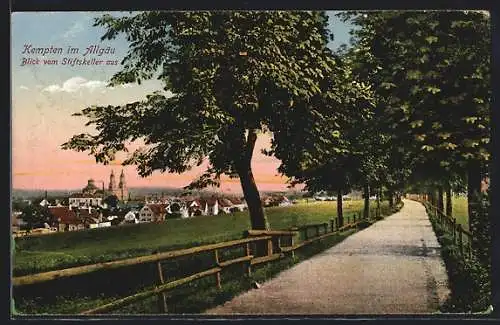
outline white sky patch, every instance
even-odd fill
[[[92,91],[99,89],[103,89],[108,84],[102,81],[96,80],[88,80],[82,77],[77,76],[69,79],[65,81],[62,85],[54,84],[47,87],[42,90],[50,93],[63,92],[73,93],[83,89],[86,89]]]
[[[78,21],[79,22],[76,22],[61,36],[66,39],[69,38],[73,38],[78,34],[84,30],[83,24],[82,23]]]
[[[20,89],[24,90],[28,90],[30,89],[26,86],[22,85],[21,84]]]

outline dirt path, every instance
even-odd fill
[[[422,204],[413,201],[405,200],[405,204],[401,211],[349,237],[339,244],[283,272],[273,279],[265,283],[258,289],[254,289],[239,296],[221,306],[206,311],[207,314],[221,315],[238,314],[325,314],[333,315],[348,314],[415,314],[436,312],[448,294],[447,277],[445,268],[439,253],[440,247]]]

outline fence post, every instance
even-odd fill
[[[330,222],[330,226],[331,232],[334,232],[334,220],[336,219],[331,219]]]
[[[167,303],[167,299],[166,294],[165,292],[161,292],[158,296],[159,309],[161,313],[166,313],[168,312]],[[157,267],[159,278],[160,284],[163,285],[164,283],[164,279],[162,267],[160,261],[157,262]]]
[[[354,213],[353,219],[353,223],[357,222],[356,221],[356,214]]]
[[[221,289],[221,277],[220,272],[217,272],[216,275],[216,284],[218,289]],[[214,251],[214,256],[217,267],[219,264],[219,258],[218,251],[216,248]]]
[[[292,260],[294,259],[295,255],[293,247],[294,247],[295,241],[295,234],[292,234],[291,237],[291,245],[292,249],[291,250],[291,254]]]
[[[463,236],[461,223],[457,225],[458,235],[458,241],[460,253],[463,257]]]
[[[308,227],[306,226],[302,229],[304,229],[304,240],[308,240]]]
[[[316,235],[315,237],[318,237],[319,235],[319,225],[315,225],[315,229]]]
[[[251,262],[250,259],[247,263],[246,270],[247,276],[250,277],[251,275]],[[246,256],[250,256],[251,255],[250,244],[251,243],[246,243]],[[293,244],[293,240],[292,238],[292,242]]]
[[[268,239],[267,244],[267,255],[270,256],[273,254],[273,246],[272,239]]]

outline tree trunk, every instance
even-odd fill
[[[259,230],[269,230],[269,226],[262,204],[260,196],[254,178],[251,168],[252,167],[248,167],[247,171],[239,173],[240,180],[245,200],[248,206],[251,221],[251,225],[252,229]]]
[[[256,183],[253,174],[251,167],[251,161],[257,137],[255,130],[249,130],[245,147],[244,148],[244,154],[241,160],[237,161],[236,165],[245,200],[248,206],[252,229],[257,230],[270,230],[269,224],[267,220]]]
[[[370,201],[369,203],[370,194],[369,185],[366,183],[364,187],[364,210],[363,217],[364,219],[368,219],[369,217]]]
[[[444,193],[442,185],[438,186],[438,199],[437,206],[440,211],[444,211]]]
[[[338,190],[337,195],[337,210],[338,222],[338,226],[341,227],[344,225],[343,210],[343,203],[342,194],[342,190]]]
[[[446,191],[446,214],[451,217],[453,216],[452,205],[452,194],[451,187],[452,186],[448,185]]]
[[[468,207],[469,229],[473,234],[477,232],[481,226],[479,221],[480,217],[479,215],[481,206],[481,196],[480,194],[482,177],[479,163],[475,162],[469,165],[468,170],[468,174],[467,178],[468,184],[467,189]]]
[[[381,188],[378,189],[377,198],[377,209],[376,207],[377,211],[377,217],[380,217],[381,215],[381,211],[380,202],[382,190]]]

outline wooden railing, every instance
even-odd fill
[[[12,281],[14,287],[25,286],[43,282],[86,274],[94,272],[147,263],[157,263],[158,283],[154,288],[125,297],[80,313],[85,315],[106,313],[141,300],[157,295],[160,309],[164,313],[168,312],[165,292],[203,277],[214,276],[217,288],[222,289],[221,271],[230,265],[239,264],[244,265],[245,273],[250,277],[252,270],[252,266],[284,258],[287,254],[294,256],[296,250],[302,247],[357,226],[362,220],[359,213],[358,219],[355,215],[348,218],[344,226],[340,227],[337,218],[331,219],[329,223],[322,223],[302,226],[288,230],[277,231],[255,230],[246,231],[247,238],[185,249],[178,250],[114,261],[81,266],[29,275],[14,277]],[[184,256],[189,256],[207,252],[212,253],[216,266],[169,282],[165,282],[163,271],[162,262]],[[219,254],[224,250],[238,247],[244,247],[244,256],[222,261]],[[266,248],[263,256],[254,255],[252,244],[258,244]],[[304,235],[303,240],[299,240],[302,232]],[[309,234],[314,229],[314,235]]]
[[[412,195],[408,198],[420,202],[426,206],[430,216],[432,218],[448,233],[452,236],[454,244],[458,245],[461,256],[467,256],[470,258],[472,255],[472,246],[473,234],[469,231],[463,228],[463,226],[459,223],[457,223],[456,218],[448,215],[437,207],[433,205],[422,196],[416,195]]]

